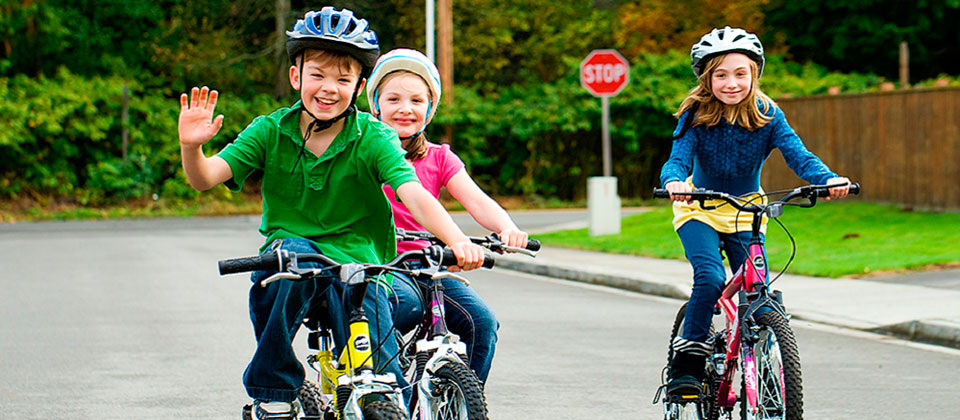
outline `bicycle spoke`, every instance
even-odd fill
[[[757,359],[758,401],[758,419],[782,419],[784,415],[784,394],[783,367],[780,352],[780,348],[776,336],[771,329],[766,329],[761,335],[761,340],[757,344],[754,352]]]

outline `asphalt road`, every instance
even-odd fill
[[[0,419],[235,419],[247,399],[239,378],[255,346],[247,313],[248,279],[242,275],[218,276],[216,260],[252,254],[260,244],[256,217],[237,218],[20,224],[0,226]],[[474,285],[495,309],[502,324],[498,352],[486,390],[492,419],[660,419],[660,408],[649,404],[659,383],[671,320],[681,302],[496,270],[469,274]],[[960,385],[954,377],[960,369],[960,351],[904,342],[870,334],[852,333],[804,323],[795,323],[803,363],[805,410],[809,419],[847,419],[960,418],[955,408]]]

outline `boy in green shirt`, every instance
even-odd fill
[[[213,118],[218,93],[205,87],[180,96],[179,135],[183,167],[190,185],[202,191],[222,183],[237,191],[253,170],[262,169],[263,214],[260,232],[267,238],[261,250],[278,247],[295,252],[320,252],[339,262],[384,263],[397,253],[391,207],[380,186],[388,183],[421,224],[450,246],[458,257],[458,269],[470,270],[481,266],[484,250],[470,242],[440,205],[419,183],[412,167],[406,162],[396,132],[366,113],[355,110],[355,101],[380,52],[375,33],[349,11],[325,7],[319,12],[309,12],[288,32],[287,49],[292,61],[288,77],[293,88],[300,91],[300,102],[256,119],[216,156],[205,157],[201,148],[221,129],[223,114]],[[328,281],[317,280],[298,282],[282,280],[260,288],[258,281],[273,273],[255,272],[250,295],[250,310],[258,347],[244,374],[244,383],[250,397],[254,399],[254,418],[295,418],[297,391],[304,379],[304,371],[293,352],[291,342],[313,297],[327,293]],[[370,287],[364,301],[365,311],[378,317],[371,320],[371,340],[382,345],[374,360],[378,368],[387,363],[386,372],[393,372],[402,386],[406,385],[394,355],[398,347],[388,332],[393,328],[385,288]]]

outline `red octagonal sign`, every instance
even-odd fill
[[[580,64],[580,80],[583,87],[595,96],[615,96],[627,85],[629,77],[629,64],[626,59],[615,50],[607,49],[593,50]]]

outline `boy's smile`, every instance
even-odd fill
[[[379,107],[380,119],[396,130],[401,138],[410,137],[418,133],[423,128],[429,105],[430,94],[426,83],[417,75],[410,73],[401,73],[390,78],[379,88],[379,96],[377,100]]]

